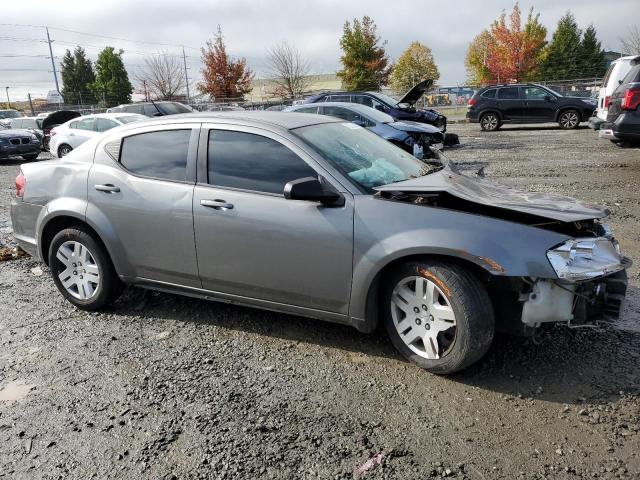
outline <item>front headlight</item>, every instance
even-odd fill
[[[571,282],[583,281],[602,276],[624,269],[623,259],[616,241],[603,237],[596,238],[580,238],[568,240],[556,248],[547,251],[546,255],[559,278]]]

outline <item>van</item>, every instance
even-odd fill
[[[603,122],[606,122],[609,101],[612,94],[617,87],[621,84],[622,80],[632,67],[640,62],[640,56],[626,56],[615,60],[611,64],[605,75],[602,85],[599,92],[597,107],[595,115],[589,119],[589,126],[595,130],[599,130]]]

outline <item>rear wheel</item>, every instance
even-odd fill
[[[500,119],[497,114],[492,112],[484,113],[480,118],[480,126],[483,131],[494,131],[498,129],[501,125]]]
[[[393,344],[406,359],[431,372],[441,374],[449,374],[466,368],[484,356],[491,344],[494,332],[494,313],[487,291],[477,278],[460,266],[439,261],[409,262],[402,265],[389,276],[382,298],[382,312],[386,329]]]
[[[63,157],[72,151],[72,147],[66,144],[62,144],[58,149],[58,157],[61,158]]]
[[[117,299],[122,290],[122,285],[108,256],[101,244],[91,234],[80,227],[70,227],[57,233],[50,244],[48,256],[54,283],[66,299],[79,308],[87,310],[97,310]]]
[[[578,127],[580,122],[580,115],[578,111],[571,109],[562,112],[558,120],[559,126],[563,129],[573,129]]]

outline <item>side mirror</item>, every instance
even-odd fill
[[[549,95],[545,95],[544,98],[544,100],[548,102],[552,101],[552,97]]]
[[[287,183],[284,188],[284,198],[291,200],[301,200],[316,201],[328,205],[335,205],[344,204],[338,200],[343,200],[342,196],[338,193],[328,188],[315,177],[306,177],[300,179],[294,180]]]
[[[376,110],[382,111],[384,112],[385,110],[383,105],[377,104],[375,107]]]

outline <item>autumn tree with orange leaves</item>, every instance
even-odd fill
[[[508,18],[505,12],[492,24],[487,34],[483,33],[470,44],[467,54],[467,68],[470,74],[470,79],[476,79],[476,83],[504,82],[533,80],[537,76],[546,42],[547,29],[539,22],[539,14],[533,14],[533,7],[529,12],[526,23],[522,26],[520,9],[517,2]]]
[[[216,100],[232,99],[241,98],[252,90],[251,82],[254,74],[247,66],[245,57],[233,60],[227,53],[220,26],[218,26],[217,33],[214,39],[207,41],[206,48],[202,48],[202,59],[204,66],[202,70],[203,81],[196,86],[201,93],[209,95]]]

